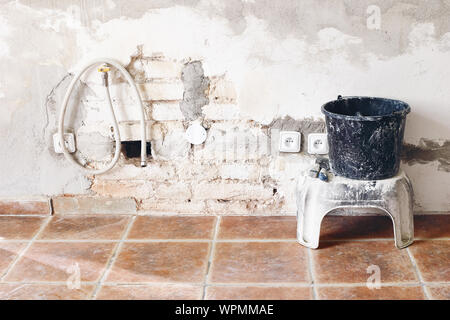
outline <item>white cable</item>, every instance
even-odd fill
[[[64,155],[67,160],[73,164],[80,167],[91,174],[101,174],[106,172],[113,168],[119,159],[120,153],[121,142],[118,124],[115,115],[112,104],[108,85],[105,82],[105,90],[109,113],[113,124],[115,143],[115,153],[111,162],[105,167],[101,169],[89,169],[81,164],[72,157],[64,143],[64,120],[70,96],[76,84],[82,75],[89,69],[95,65],[99,65],[105,63],[114,67],[122,73],[136,94],[140,107],[141,141],[141,166],[146,167],[146,134],[144,108],[139,92],[133,79],[124,67],[117,61],[107,58],[101,58],[92,61],[83,67],[80,72],[76,74],[69,86],[63,101],[60,113],[58,131],[61,147]]]

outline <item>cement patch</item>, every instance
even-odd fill
[[[310,133],[326,133],[326,125],[324,121],[320,121],[308,119],[296,120],[289,116],[286,116],[282,118],[276,118],[268,125],[273,133],[275,130],[282,131],[294,131],[302,133],[301,142],[302,146],[302,150],[307,150],[307,138]],[[276,138],[275,136],[271,139]]]
[[[210,81],[208,77],[205,77],[201,61],[194,61],[186,64],[182,70],[181,78],[183,82],[184,88],[183,100],[180,104],[181,111],[185,119],[192,121],[202,116],[202,107],[209,103],[208,93],[209,89]]]
[[[429,139],[421,139],[419,145],[407,144],[403,145],[402,156],[402,161],[408,165],[412,165],[417,163],[421,164],[425,164],[431,162],[438,161],[439,163],[438,170],[448,172],[450,172],[450,140],[446,140],[442,142],[437,141]]]

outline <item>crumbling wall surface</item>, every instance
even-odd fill
[[[280,1],[208,0],[171,1],[109,0],[92,1],[82,0],[47,1],[20,0],[0,2],[0,102],[2,113],[0,120],[0,197],[12,198],[33,195],[54,196],[55,210],[73,213],[95,207],[95,212],[110,212],[114,210],[228,214],[291,214],[295,212],[295,182],[301,171],[309,168],[315,159],[304,151],[307,146],[306,134],[325,131],[320,105],[340,95],[361,95],[389,97],[404,100],[411,105],[412,113],[408,115],[402,166],[414,182],[416,211],[450,211],[450,190],[449,186],[450,96],[450,3],[444,0],[424,1],[413,0],[399,1],[373,0]],[[148,168],[139,168],[137,159],[122,155],[118,165],[109,173],[93,177],[85,175],[53,151],[52,136],[56,131],[58,114],[64,93],[75,72],[87,61],[103,56],[111,57],[121,62],[134,77],[144,102],[151,149]],[[111,125],[106,113],[105,99],[99,75],[94,71],[85,75],[72,96],[66,120],[67,129],[76,134],[78,152],[75,156],[101,165],[110,160],[113,149]],[[140,140],[136,99],[122,77],[113,71],[111,77],[111,93],[123,141]],[[302,152],[297,154],[281,154],[277,151],[279,130],[302,131]],[[192,146],[184,139],[184,131],[193,120],[199,120],[207,130],[207,140],[202,146]]]

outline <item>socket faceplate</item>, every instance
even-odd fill
[[[326,133],[312,133],[308,135],[308,153],[311,154],[327,154],[329,151],[328,142]]]
[[[280,134],[279,152],[300,152],[301,146],[301,136],[300,132],[292,131],[281,131]]]
[[[66,147],[70,153],[74,153],[76,151],[74,134],[72,133],[64,133],[64,138]],[[54,149],[56,153],[63,153],[60,143],[60,141],[58,133],[55,133],[53,136]]]

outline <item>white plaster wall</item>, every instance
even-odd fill
[[[54,115],[58,106],[48,102],[52,89],[59,99],[68,81],[56,87],[67,73],[75,71],[89,59],[104,56],[115,58],[127,65],[140,44],[146,56],[158,54],[177,60],[202,60],[206,75],[224,75],[236,88],[238,106],[243,117],[267,124],[274,119],[288,115],[296,119],[321,118],[320,105],[338,95],[364,95],[396,98],[409,102],[413,111],[408,117],[405,141],[417,145],[421,139],[450,140],[450,31],[447,23],[450,19],[450,4],[446,1],[369,1],[282,1],[272,5],[273,1],[165,1],[135,1],[115,0],[93,1],[74,0],[52,1],[29,0],[25,1],[2,1],[0,8],[0,101],[2,112],[0,119],[0,182],[0,196],[39,194],[83,193],[89,191],[89,181],[50,150],[48,128],[56,121]],[[445,211],[450,209],[449,171],[439,170],[436,162],[403,166],[413,180],[416,193],[416,208],[425,211]],[[367,28],[367,7],[372,4],[381,7],[381,28],[373,31]]]

